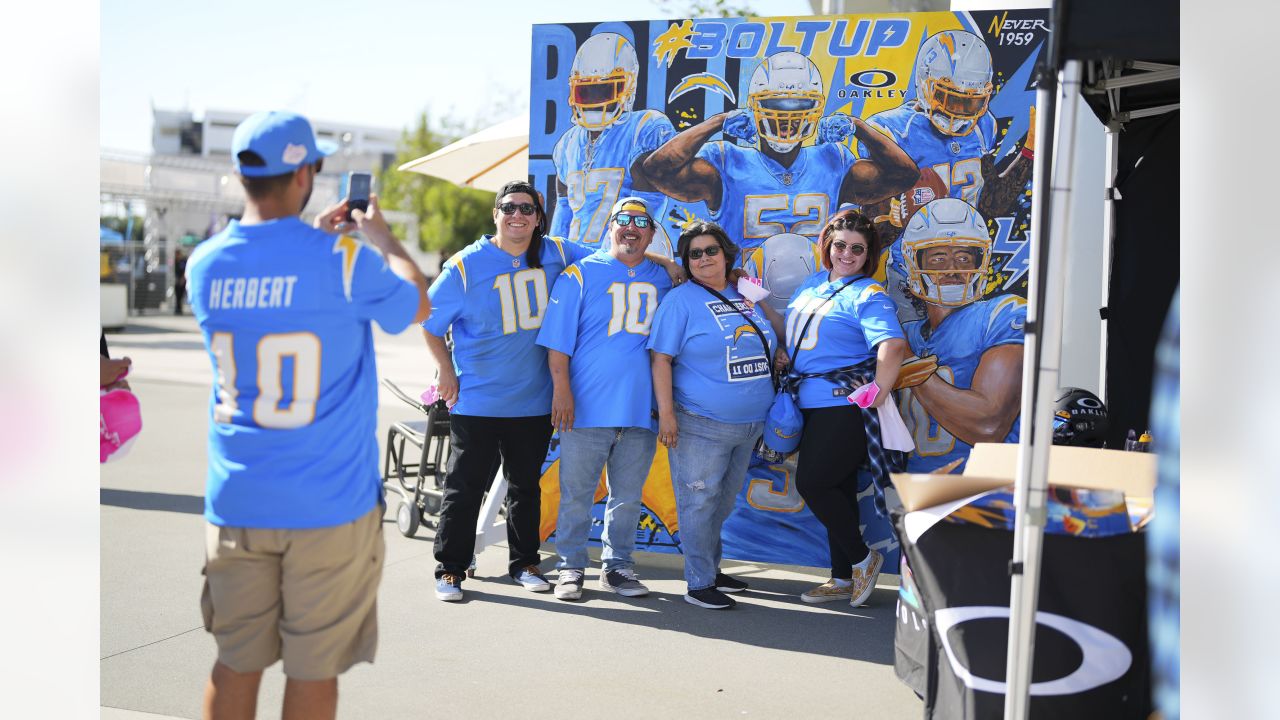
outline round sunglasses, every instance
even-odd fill
[[[836,252],[841,253],[845,252],[847,250],[851,251],[854,255],[860,255],[866,252],[866,248],[865,245],[859,244],[852,244],[842,241],[836,241],[832,243],[832,247]]]

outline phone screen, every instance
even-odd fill
[[[351,173],[348,188],[347,197],[352,200],[367,200],[370,193],[371,176],[367,173]]]

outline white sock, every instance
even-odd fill
[[[852,580],[832,578],[832,580],[838,588],[839,587],[844,588],[852,586]]]
[[[871,552],[868,552],[867,556],[859,563],[854,566],[858,568],[864,570],[868,569],[871,562],[873,556]]]

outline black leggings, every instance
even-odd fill
[[[830,550],[832,578],[852,579],[852,567],[867,557],[869,549],[862,539],[857,496],[858,470],[867,458],[866,435],[860,408],[848,404],[835,407],[803,409],[804,425],[797,462],[796,479],[797,490],[813,513],[827,529]]]

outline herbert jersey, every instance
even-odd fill
[[[351,237],[329,235],[290,217],[247,226],[236,221],[194,250],[187,266],[189,297],[213,364],[215,381],[211,398],[205,518],[214,525],[277,529],[329,527],[350,522],[371,510],[381,498],[376,430],[377,378],[370,320],[390,333],[400,332],[412,321],[420,302],[416,287],[390,271],[380,253]]]

